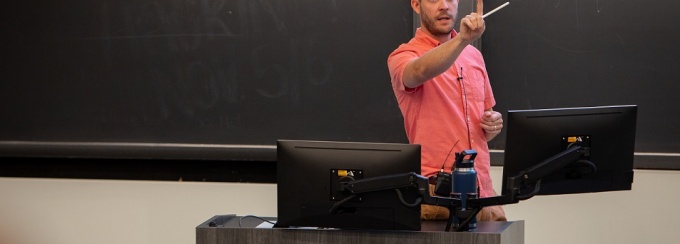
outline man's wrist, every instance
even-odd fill
[[[460,45],[464,47],[471,44],[473,40],[472,39],[464,38],[463,35],[459,35],[461,34],[454,36],[453,40],[456,40],[457,38],[457,41]]]

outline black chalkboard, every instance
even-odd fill
[[[168,0],[161,1],[136,0],[29,0],[4,3],[2,13],[2,52],[3,68],[0,75],[0,141],[120,142],[263,145],[274,145],[277,139],[305,139],[351,141],[406,142],[401,116],[392,91],[386,63],[387,55],[400,44],[409,40],[413,32],[413,13],[408,3],[389,0]]]
[[[486,18],[487,28],[482,40],[482,49],[497,101],[497,110],[587,106],[635,104],[639,105],[636,142],[636,152],[680,153],[680,95],[680,27],[677,14],[680,9],[680,1],[668,0],[645,1],[641,0],[591,0],[587,1],[569,0],[516,0],[502,10]],[[499,138],[491,142],[494,148],[504,148],[504,133]],[[505,0],[484,1],[487,9],[503,4]]]

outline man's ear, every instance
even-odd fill
[[[411,4],[412,8],[414,11],[415,12],[419,15],[420,15],[420,1],[422,0],[411,0]]]

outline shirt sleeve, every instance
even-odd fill
[[[388,67],[390,74],[393,90],[396,92],[403,92],[410,93],[415,92],[418,88],[407,88],[404,84],[402,79],[405,68],[407,64],[418,57],[417,53],[413,51],[403,49],[403,45],[395,51],[388,57]]]

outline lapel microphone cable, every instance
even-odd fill
[[[457,78],[461,85],[463,103],[465,116],[464,120],[466,125],[468,138],[469,148],[470,149],[472,149],[470,131],[470,127],[469,122],[470,124],[470,118],[468,108],[467,95],[463,79],[463,68],[461,65],[460,69],[460,73],[458,74],[458,78]]]

